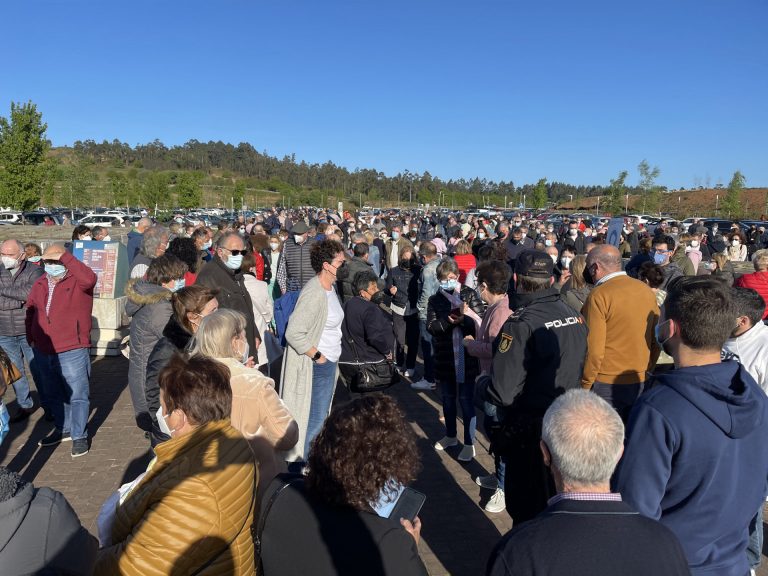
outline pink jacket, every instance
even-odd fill
[[[473,356],[479,359],[481,373],[488,374],[491,368],[493,355],[493,343],[505,322],[512,313],[509,307],[508,295],[501,300],[486,310],[481,323],[477,338],[472,341],[465,341],[465,346],[468,353]]]

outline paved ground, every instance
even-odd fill
[[[39,449],[36,442],[50,431],[51,425],[43,420],[41,410],[24,423],[12,425],[10,435],[0,448],[0,464],[20,472],[39,486],[49,486],[62,492],[79,515],[83,524],[95,535],[97,514],[102,503],[119,485],[133,478],[144,469],[148,460],[148,442],[135,426],[127,384],[128,362],[122,356],[94,360],[91,392],[92,410],[89,427],[92,437],[91,453],[74,461],[69,454],[70,444],[63,444],[54,449]],[[457,451],[437,452],[432,447],[433,442],[442,436],[444,430],[439,421],[440,411],[439,398],[433,393],[415,393],[402,384],[392,393],[397,397],[416,433],[422,458],[422,470],[414,487],[427,495],[427,500],[420,516],[423,522],[421,555],[431,575],[475,576],[483,573],[488,555],[500,536],[511,528],[511,520],[506,513],[488,514],[478,506],[490,497],[492,491],[482,490],[474,483],[475,476],[489,473],[493,468],[492,458],[486,453],[487,441],[480,434],[476,461],[461,463],[456,459]],[[10,389],[6,399],[14,410],[13,393]],[[759,574],[768,576],[768,566],[765,561]],[[343,402],[345,394],[339,393],[338,400]]]
[[[79,515],[82,523],[96,535],[96,517],[103,502],[119,485],[133,478],[144,469],[148,460],[148,442],[135,426],[127,384],[128,362],[122,356],[94,360],[91,389],[92,411],[89,426],[92,438],[91,452],[87,456],[73,460],[70,455],[70,443],[65,443],[56,448],[39,448],[36,443],[49,432],[52,425],[44,421],[40,409],[25,423],[12,425],[10,434],[0,448],[0,464],[19,472],[39,486],[49,486],[62,492]],[[473,482],[476,476],[490,473],[494,464],[486,451],[487,441],[481,437],[476,461],[464,464],[456,459],[457,451],[437,452],[431,447],[435,440],[443,436],[444,430],[438,419],[440,415],[439,399],[434,393],[415,393],[403,384],[392,393],[397,397],[417,433],[423,468],[414,487],[428,496],[420,517],[423,523],[421,553],[430,574],[434,576],[447,574],[472,576],[483,573],[486,560],[494,544],[512,526],[508,514],[487,514],[477,505],[490,497],[491,491],[481,489]],[[10,388],[5,400],[14,411],[13,392]],[[339,393],[338,401],[344,400],[344,393]]]

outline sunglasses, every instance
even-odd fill
[[[246,255],[248,251],[247,249],[237,250],[239,249],[234,249],[234,250],[222,247],[221,249],[226,250],[231,254],[234,256],[242,255]]]

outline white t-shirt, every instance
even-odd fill
[[[336,293],[335,287],[326,292],[328,307],[327,319],[317,348],[330,362],[337,362],[341,354],[341,343],[342,335],[341,326],[344,315],[343,309]]]

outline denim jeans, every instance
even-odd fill
[[[434,370],[434,359],[432,355],[432,343],[431,338],[426,329],[426,320],[420,320],[420,325],[421,343],[424,372],[423,378],[428,382],[432,383],[435,381]]]
[[[476,423],[476,416],[473,402],[474,386],[474,382],[467,382],[458,384],[454,381],[451,382],[440,382],[442,394],[443,413],[445,420],[446,432],[446,436],[453,438],[457,437],[457,408],[456,404],[458,387],[458,400],[461,407],[464,424],[464,445],[473,445],[475,435]]]
[[[89,415],[89,381],[91,369],[90,352],[86,347],[50,355],[34,350],[35,374],[39,374],[43,387],[56,428],[65,434],[69,434],[73,440],[87,438],[87,423]]]
[[[311,404],[306,433],[304,451],[304,460],[307,461],[311,443],[319,433],[329,413],[335,390],[337,362],[326,361],[322,364],[314,363],[313,368],[312,381]]]
[[[5,351],[13,363],[19,370],[21,374],[21,378],[12,384],[13,386],[19,407],[22,408],[32,408],[34,403],[30,393],[30,388],[25,371],[24,358],[31,366],[34,354],[26,339],[26,335],[14,336],[8,336],[0,335],[0,345]]]
[[[747,550],[747,556],[751,569],[756,570],[760,564],[761,560],[763,545],[763,503],[761,502],[756,515],[749,524],[749,540]]]
[[[498,407],[486,401],[483,404],[483,410],[485,415],[483,424],[485,429],[486,434],[490,440],[492,433],[492,429],[496,426],[500,425],[502,420]],[[497,479],[499,488],[504,488],[506,466],[506,458],[495,452],[494,457],[495,475]]]

